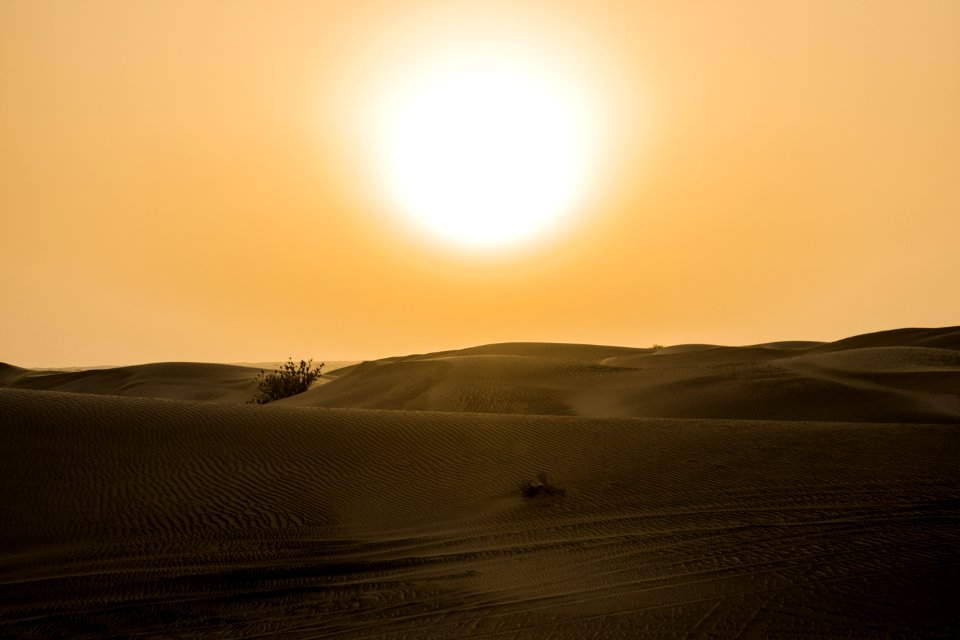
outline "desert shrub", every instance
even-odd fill
[[[660,344],[652,344],[650,348],[654,351],[658,351],[664,348],[664,346]]]
[[[540,472],[538,475],[538,481],[535,483],[525,478],[520,484],[520,491],[522,496],[526,498],[534,498],[540,496],[561,496],[565,494],[565,490],[550,484],[546,473]]]
[[[301,393],[307,390],[314,381],[320,377],[323,363],[312,368],[312,359],[308,361],[301,360],[298,365],[291,359],[279,369],[272,371],[261,370],[256,379],[258,384],[257,392],[250,403],[262,404]]]

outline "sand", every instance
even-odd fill
[[[914,330],[826,345],[781,343],[740,349],[704,346],[653,351],[577,345],[505,345],[379,361],[341,370],[298,400],[357,385],[370,404],[406,406],[386,409],[241,404],[252,372],[219,365],[149,365],[72,378],[0,366],[0,618],[0,637],[589,638],[960,637],[960,423],[949,402],[958,398],[955,330]],[[635,407],[681,405],[642,398],[651,390],[684,388],[697,412],[743,412],[739,417],[635,417]],[[828,420],[765,417],[741,395],[770,389],[756,401],[780,406],[783,414],[800,414],[813,397]],[[544,470],[565,495],[524,499],[517,486]],[[862,394],[885,401],[873,422],[859,419],[870,406]],[[453,411],[413,410],[454,402],[458,383],[465,398]],[[641,371],[656,381],[629,394]]]
[[[49,370],[33,371],[21,369],[4,375],[0,370],[0,380],[6,377],[5,385],[16,388],[134,397],[146,397],[233,403],[244,403],[254,395],[256,388],[255,379],[261,369],[229,365],[197,363],[157,363],[133,366],[73,371],[53,371]]]
[[[872,422],[960,422],[960,329],[901,330],[860,336],[830,344],[793,342],[749,347],[726,347],[710,345],[679,345],[657,350],[583,345],[550,345],[508,344],[369,362],[339,370],[336,377],[308,392],[279,402],[286,406],[343,407],[375,409],[542,414],[581,416],[755,419]]]

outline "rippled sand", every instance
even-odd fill
[[[214,401],[168,400],[16,387],[30,373],[7,367],[0,390],[0,637],[168,637],[417,638],[430,637],[601,638],[958,637],[960,625],[960,424],[949,419],[955,347],[885,344],[874,342],[843,349],[807,344],[748,348],[797,352],[767,359],[790,375],[859,382],[912,421],[876,423],[853,419],[871,406],[828,396],[813,411],[837,413],[832,421],[632,416],[507,414],[489,411],[507,403],[583,414],[587,397],[601,408],[600,382],[638,374],[647,358],[676,358],[676,367],[716,368],[718,379],[736,389],[771,389],[728,348],[700,347],[650,352],[596,348],[530,346],[492,347],[361,364],[298,398],[312,402],[354,379],[375,403],[449,403],[458,397],[451,389],[472,379],[479,390],[453,412],[242,405],[240,395],[251,381],[229,367],[205,369]],[[524,499],[517,486],[544,470],[566,495]],[[427,399],[370,381],[392,369],[410,376],[409,385],[436,390]],[[723,394],[702,381],[691,386],[692,405],[711,407],[703,398]],[[789,386],[775,397],[794,412],[817,400],[791,396]],[[140,368],[138,381],[145,389],[175,389],[154,380]],[[502,368],[495,395],[493,374],[480,375],[491,362]],[[677,384],[679,374],[660,372],[662,385]],[[180,374],[198,375],[203,365],[182,365]],[[935,408],[944,419],[924,424]],[[203,381],[182,385],[195,394]],[[608,396],[622,399],[626,383]]]

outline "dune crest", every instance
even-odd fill
[[[745,347],[682,345],[660,349],[632,349],[586,345],[500,344],[460,350],[387,359],[341,370],[339,377],[297,396],[280,401],[280,405],[405,410],[600,416],[895,422],[958,422],[960,413],[960,328],[899,330],[855,337],[828,344],[787,342]]]
[[[385,358],[356,364],[336,363],[310,391],[276,402],[280,406],[581,416],[893,422],[960,422],[960,327],[933,329],[903,329],[860,335],[830,343],[785,341],[742,347],[695,344],[640,348],[579,344],[499,343],[456,350]],[[4,364],[0,371],[0,386],[16,388],[240,404],[253,398],[257,369],[231,365],[188,363],[161,363],[136,366],[66,372],[32,371]]]
[[[170,362],[121,367],[70,371],[59,371],[18,369],[18,375],[5,375],[0,370],[0,384],[14,388],[135,397],[147,397],[227,403],[244,403],[253,396],[256,386],[254,380],[260,369],[230,365],[199,363],[182,363]]]

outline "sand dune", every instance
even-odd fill
[[[895,425],[566,417],[236,406],[0,388],[0,485],[4,499],[0,505],[0,634],[12,637],[250,636],[374,638],[469,637],[948,637],[959,629],[960,470],[960,434],[956,425]],[[515,485],[542,468],[567,492],[563,497],[523,500]]]
[[[401,360],[430,360],[442,357],[484,355],[532,357],[596,363],[613,357],[652,353],[654,349],[581,344],[557,343],[500,343],[473,347],[457,350],[410,356]]]
[[[241,404],[252,395],[256,368],[176,363],[71,372],[46,372],[0,366],[0,637],[493,638],[959,637],[960,629],[960,360],[956,329],[915,329],[860,336],[830,344],[784,342],[744,347],[681,345],[654,350],[585,345],[505,344],[379,360],[342,368],[308,392],[263,407]],[[518,484],[543,470],[566,494],[523,499]]]
[[[309,392],[278,402],[285,406],[556,415],[892,422],[960,422],[960,327],[936,329],[904,329],[856,336],[832,343],[788,341],[743,347],[697,344],[675,345],[658,349],[575,344],[507,343],[486,345],[459,350],[387,358],[358,364],[339,363]],[[163,363],[120,368],[65,372],[31,371],[7,365],[0,366],[0,386],[32,389],[243,404],[254,395],[257,369],[237,366],[189,363]]]
[[[844,339],[816,347],[820,351],[834,351],[850,349],[886,347],[921,347],[960,350],[960,326],[940,328],[906,328],[865,334]]]
[[[6,386],[15,382],[29,372],[29,370],[4,363],[0,363],[0,385]]]
[[[813,341],[777,341],[773,342],[754,345],[750,346],[759,347],[765,347],[779,349],[807,349],[818,346],[821,346],[828,343]]]
[[[229,365],[196,363],[155,363],[135,366],[62,372],[54,371],[35,371],[2,365],[17,370],[15,374],[6,374],[4,369],[0,369],[0,384],[15,388],[138,397],[148,397],[228,403],[242,403],[251,399],[255,391],[255,379],[260,369]]]
[[[708,345],[683,345],[656,350],[545,344],[497,345],[372,362],[341,370],[339,377],[298,396],[281,401],[282,405],[384,409],[597,416],[903,422],[960,422],[960,351],[949,347],[960,333],[954,329],[915,329],[861,336],[829,344],[805,343],[773,346],[727,347]]]

